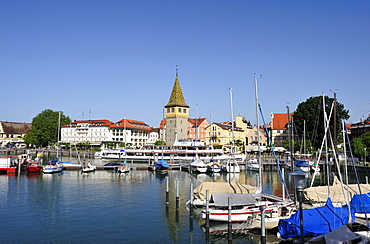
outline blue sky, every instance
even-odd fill
[[[163,115],[162,108],[168,101],[175,78],[177,64],[179,71],[179,80],[192,117],[206,117],[214,122],[231,120],[229,91],[232,87],[234,115],[241,115],[255,122],[255,102],[253,76],[263,76],[258,81],[259,99],[267,122],[271,112],[278,113],[295,110],[297,105],[312,96],[319,96],[323,93],[331,97],[336,91],[338,100],[351,112],[349,122],[356,122],[370,113],[369,87],[370,67],[370,1],[324,1],[320,0],[300,1],[228,1],[224,0],[202,1],[155,1],[149,0],[121,1],[74,1],[12,1],[2,0],[0,4],[0,69],[1,91],[0,121],[31,122],[33,117],[45,109],[63,112],[73,120],[89,119],[106,119],[115,122],[123,118],[139,120],[157,128]]]

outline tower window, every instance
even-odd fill
[[[180,107],[179,109],[178,107],[178,111],[180,114],[182,109]]]
[[[170,108],[167,108],[167,113],[171,112],[170,111]]]
[[[186,109],[183,109],[183,113],[186,113]]]
[[[174,112],[174,108],[171,108],[171,112]]]

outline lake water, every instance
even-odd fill
[[[91,173],[83,174],[79,171],[65,171],[61,173],[49,175],[41,173],[23,174],[16,176],[0,175],[0,216],[1,226],[0,231],[1,243],[223,243],[227,242],[227,235],[206,235],[202,227],[204,221],[199,218],[199,212],[196,212],[193,219],[189,218],[189,210],[185,204],[189,200],[191,183],[196,186],[205,181],[228,181],[229,174],[221,174],[213,177],[205,174],[194,175],[181,171],[172,171],[165,177],[159,176],[150,171],[142,170],[133,170],[125,175],[106,170],[102,170]],[[264,188],[262,192],[281,196],[281,185],[277,171],[267,171],[263,175]],[[259,243],[260,237],[255,231],[244,234],[234,234],[232,243]],[[256,172],[243,172],[236,175],[236,180],[245,184],[256,185]],[[169,181],[170,194],[170,202],[167,206],[165,202],[166,189],[166,177]],[[176,212],[176,182],[178,182],[180,199],[180,209]],[[276,234],[269,233],[267,239],[269,243],[277,243]],[[92,164],[99,165],[104,164],[99,160],[91,160]]]

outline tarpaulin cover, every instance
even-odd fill
[[[168,168],[169,166],[167,162],[164,160],[163,159],[159,160],[157,163],[156,161],[155,167],[158,168]]]
[[[258,187],[251,186],[249,185],[241,184],[235,181],[231,181],[233,182],[203,182],[198,186],[194,189],[193,193],[194,197],[203,201],[205,200],[206,196],[206,192],[208,189],[209,193],[209,197],[216,193],[248,193],[246,194],[256,193],[258,189]]]
[[[330,198],[328,198],[325,206],[316,208],[308,209],[303,209],[303,219],[304,237],[313,237],[325,234],[330,232],[348,223],[349,215],[348,206],[338,207],[334,207]],[[282,239],[286,239],[291,238],[300,237],[300,211],[298,211],[288,219],[279,219],[278,230],[280,235]],[[354,213],[352,210],[352,224],[355,218]]]
[[[295,166],[298,167],[308,167],[309,165],[307,161],[299,160],[295,160],[294,163]]]
[[[230,196],[231,202],[231,206],[244,206],[251,205],[257,203],[257,200],[256,200],[254,195],[250,194],[230,193],[216,193],[212,195],[213,200],[216,206],[228,206],[228,199]]]
[[[354,213],[370,213],[370,196],[367,192],[367,194],[358,194],[354,195],[350,203],[351,208],[356,212]]]

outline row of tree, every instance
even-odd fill
[[[304,131],[307,139],[306,144],[307,148],[311,148],[315,149],[320,148],[325,133],[324,118],[324,110],[327,116],[334,114],[337,116],[330,116],[329,127],[330,136],[328,138],[333,138],[334,141],[342,142],[344,140],[340,137],[342,129],[341,123],[349,118],[349,111],[344,108],[344,105],[336,101],[336,99],[325,96],[309,97],[306,101],[299,104],[294,112],[293,121],[296,134],[303,135]],[[31,130],[25,135],[24,140],[26,144],[44,147],[50,145],[59,141],[60,126],[70,123],[71,119],[62,112],[46,109],[33,118]],[[352,141],[354,152],[357,156],[366,154],[365,148],[370,146],[370,135],[363,135],[363,136]],[[158,142],[159,144],[163,142]]]

